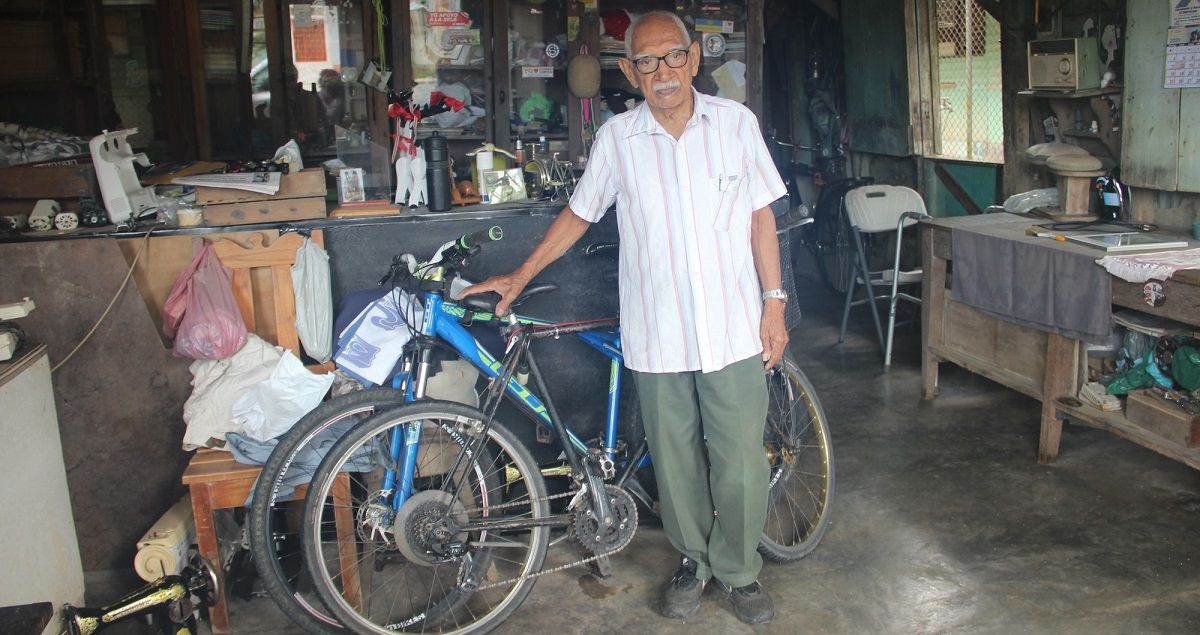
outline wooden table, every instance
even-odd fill
[[[982,312],[950,298],[948,265],[952,260],[952,219],[932,219],[921,222],[923,278],[922,298],[922,393],[925,400],[937,396],[939,363],[948,361],[1043,402],[1038,459],[1040,463],[1051,463],[1059,454],[1063,420],[1106,430],[1200,470],[1200,450],[1184,447],[1130,423],[1122,412],[1104,412],[1087,406],[1073,407],[1059,401],[1063,398],[1076,396],[1086,369],[1085,347],[1078,340],[1012,323]],[[1142,299],[1142,285],[1112,278],[1112,304],[1200,327],[1200,270],[1180,271],[1164,283],[1167,301],[1158,308],[1148,306]]]

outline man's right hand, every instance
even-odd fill
[[[459,297],[460,298],[487,292],[495,292],[502,297],[496,306],[496,315],[501,316],[507,315],[510,306],[516,299],[527,285],[529,280],[515,271],[508,274],[492,277],[479,283],[470,286],[463,290]]]

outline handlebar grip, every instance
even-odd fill
[[[503,229],[499,226],[493,226],[485,230],[482,230],[469,234],[462,235],[457,242],[458,246],[464,249],[470,249],[475,246],[485,242],[502,240],[503,236]]]

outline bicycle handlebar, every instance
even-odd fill
[[[499,226],[492,226],[492,227],[469,234],[464,234],[456,241],[456,245],[462,249],[469,250],[473,247],[489,241],[500,241],[503,237],[503,229]]]

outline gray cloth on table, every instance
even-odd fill
[[[363,419],[359,417],[350,417],[333,424],[320,432],[302,447],[289,467],[277,494],[281,498],[290,497],[298,486],[309,482],[327,452],[351,427]],[[253,465],[263,465],[278,443],[278,437],[262,442],[242,434],[231,432],[226,434],[226,447],[238,462]],[[343,471],[356,472],[370,471],[377,465],[379,457],[375,456],[373,443],[368,443],[358,450],[343,467]],[[249,507],[253,500],[253,488],[245,501],[245,506]]]
[[[1024,235],[1026,227],[1047,222],[1003,214],[939,220],[952,229],[952,296],[956,300],[992,315],[1019,324],[1095,344],[1111,342],[1112,320],[1111,309],[1112,295],[1110,274],[1096,263],[1097,250],[1081,245]]]

